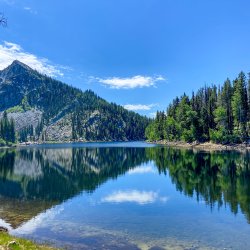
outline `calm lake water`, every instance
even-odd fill
[[[250,249],[250,154],[246,153],[228,152],[207,153],[199,151],[173,149],[139,142],[132,143],[95,143],[46,145],[4,150],[0,150],[0,225],[8,228],[11,234],[69,249],[209,249]]]

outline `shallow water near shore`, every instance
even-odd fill
[[[176,149],[138,142],[131,143],[88,143],[45,145],[11,149],[1,149],[0,154],[0,226],[8,227],[10,234],[68,249],[201,249],[250,249],[249,237],[250,233],[250,168],[249,164],[250,154],[231,151],[227,152],[205,152],[182,149]]]

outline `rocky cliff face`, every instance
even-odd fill
[[[26,137],[34,140],[57,141],[82,140],[84,141],[129,140],[139,140],[144,139],[144,131],[149,122],[147,118],[126,110],[121,106],[107,102],[90,91],[83,92],[80,90],[41,74],[22,63],[18,61],[14,61],[10,66],[0,72],[0,119],[5,111],[8,113],[8,118],[14,119],[16,128],[18,134],[31,126],[34,132]]]

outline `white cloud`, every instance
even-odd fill
[[[38,11],[31,9],[33,8],[27,6],[23,8],[24,10],[30,12],[31,14],[35,14],[36,16],[37,12]]]
[[[33,54],[24,51],[20,45],[14,43],[8,42],[5,41],[3,44],[0,44],[0,70],[5,68],[9,65],[15,60],[19,60],[20,61],[41,73],[44,74],[55,77],[64,75],[62,71],[60,70],[64,68],[61,66],[56,66],[51,64],[48,59],[44,58],[40,58]]]
[[[142,205],[156,202],[158,200],[162,202],[165,202],[169,199],[166,197],[159,197],[158,193],[157,192],[149,191],[142,191],[134,190],[131,190],[127,191],[117,191],[107,196],[102,199],[102,202],[113,203],[122,203],[126,202],[135,203]]]
[[[135,174],[139,174],[152,173],[156,173],[155,169],[151,166],[145,166],[143,167],[137,167],[128,171],[129,176],[130,175]]]
[[[137,75],[130,78],[126,78],[114,77],[104,79],[102,78],[91,77],[92,82],[94,80],[95,80],[111,88],[118,89],[131,89],[138,88],[155,86],[157,82],[166,80],[161,76],[152,77],[148,76]]]
[[[140,111],[138,110],[147,111],[156,106],[158,105],[156,104],[151,104],[147,105],[143,104],[127,104],[123,106],[125,107],[124,108],[128,110],[135,111]]]

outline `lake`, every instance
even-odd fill
[[[207,249],[250,249],[250,164],[250,154],[235,152],[206,152],[171,148],[138,142],[131,143],[85,143],[44,145],[0,150],[0,226],[8,227],[10,234],[68,249]]]

